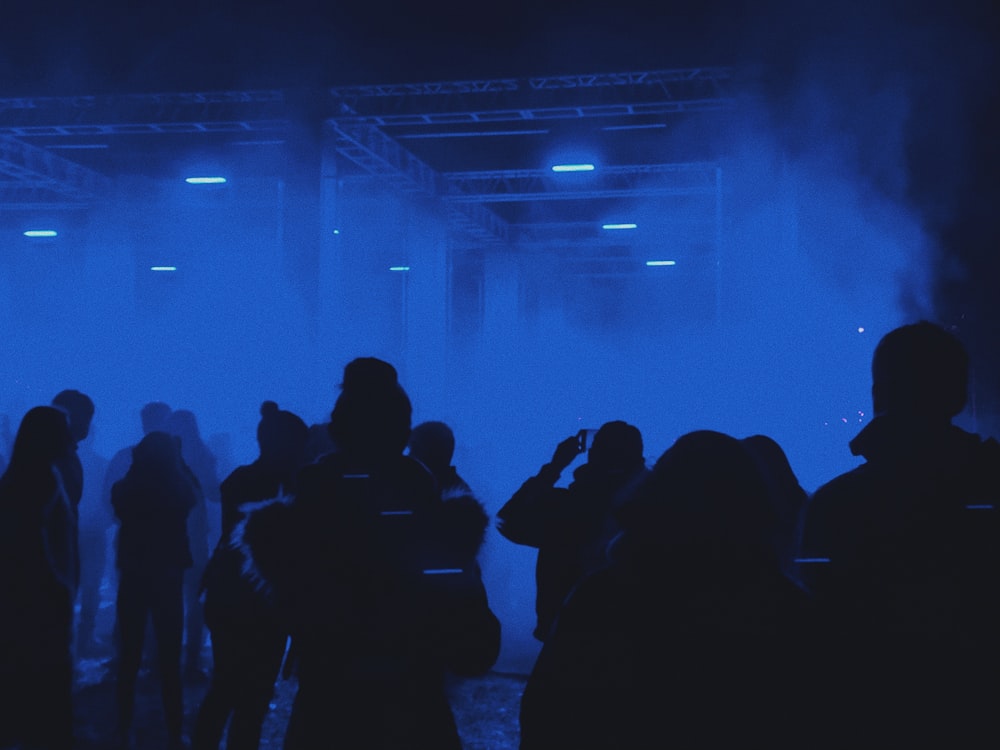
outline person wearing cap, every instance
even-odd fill
[[[579,436],[567,438],[558,444],[551,460],[542,466],[538,474],[528,479],[497,513],[497,527],[500,533],[512,542],[539,549],[536,567],[536,608],[537,622],[534,634],[538,640],[544,641],[567,595],[584,576],[606,564],[606,548],[618,531],[613,515],[616,499],[621,491],[646,473],[641,432],[634,426],[616,419],[605,424],[597,431],[587,454],[587,461],[574,471],[572,482],[565,488],[555,486],[563,472],[583,450]]]

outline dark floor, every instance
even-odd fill
[[[517,720],[520,698],[525,682],[524,676],[491,673],[479,678],[454,680],[451,686],[452,705],[465,750],[510,750],[518,747],[518,729]],[[75,706],[78,742],[75,750],[110,750],[115,724],[114,675],[109,672],[110,646],[104,645],[98,658],[78,658]],[[160,701],[159,684],[151,673],[142,671],[138,684],[132,750],[166,750],[166,733]],[[261,742],[261,750],[280,750],[296,687],[294,679],[278,680]],[[206,671],[205,679],[186,681],[185,686],[185,731],[189,735],[197,711],[208,684],[208,669],[211,664],[210,646],[206,645],[202,655],[202,664]],[[110,641],[113,622],[113,584],[106,578],[102,586],[96,629],[106,644]]]
[[[522,676],[491,673],[479,678],[456,680],[452,686],[452,704],[466,750],[510,750],[518,747],[517,711],[525,680]],[[103,661],[82,659],[79,666],[76,702],[78,750],[109,750],[114,728],[114,681]],[[166,750],[165,726],[163,722],[158,685],[152,675],[144,672],[139,680],[132,750]],[[260,750],[280,749],[295,689],[294,679],[277,682],[271,711],[265,723]],[[185,725],[188,732],[207,685],[207,680],[188,681],[185,687]]]

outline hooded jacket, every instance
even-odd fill
[[[830,560],[816,566],[808,580],[820,604],[826,628],[821,636],[830,659],[820,683],[848,687],[817,700],[845,719],[837,724],[848,735],[863,725],[873,744],[995,747],[1000,737],[993,720],[1000,695],[995,678],[1000,662],[996,633],[1000,625],[1000,455],[1000,444],[949,424],[895,415],[877,416],[850,444],[852,453],[865,457],[866,463],[818,488],[807,509],[802,557]]]
[[[357,470],[343,454],[333,453],[301,472],[295,497],[251,509],[235,536],[245,556],[245,573],[286,623],[296,656],[300,689],[292,747],[306,747],[325,726],[325,737],[315,739],[316,747],[328,747],[336,737],[350,747],[461,747],[444,690],[445,674],[476,675],[488,671],[499,654],[500,625],[489,606],[476,559],[489,520],[481,504],[468,493],[442,500],[431,474],[417,461],[404,456],[391,457],[379,466]]]

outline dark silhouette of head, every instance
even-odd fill
[[[180,447],[176,436],[163,431],[154,430],[143,437],[140,441],[132,450],[132,465],[129,472],[141,474],[146,477],[171,477],[179,473],[181,464]]]
[[[156,401],[147,403],[143,406],[140,412],[140,418],[144,435],[157,430],[165,430],[168,421],[172,412],[171,407],[163,402]]]
[[[775,515],[770,503],[766,484],[753,458],[739,440],[728,435],[712,431],[695,431],[682,436],[657,460],[650,474],[641,481],[624,501],[618,511],[621,528],[635,546],[655,554],[662,550],[700,550],[720,559],[737,554],[776,559],[774,548]]]
[[[74,442],[79,442],[85,439],[89,433],[91,423],[95,410],[93,402],[88,396],[77,390],[68,389],[59,392],[52,400],[52,405],[61,409],[67,414],[72,438]]]
[[[7,472],[12,475],[21,472],[28,473],[46,468],[64,457],[70,449],[73,441],[66,412],[60,408],[49,406],[37,406],[28,411],[23,418],[17,431]]]
[[[309,429],[305,422],[292,412],[280,410],[276,402],[268,400],[262,403],[260,410],[261,418],[258,424],[257,437],[261,459],[267,463],[280,467],[294,467],[303,461],[309,437]]]
[[[588,453],[587,462],[594,468],[606,473],[631,473],[644,467],[643,442],[639,429],[623,421],[616,420],[605,423],[596,433]]]
[[[417,425],[412,430],[409,442],[409,455],[420,461],[436,475],[450,467],[453,458],[455,447],[455,438],[452,430],[446,423],[438,421],[428,421]]]
[[[180,438],[183,450],[193,449],[202,443],[200,432],[196,416],[191,410],[181,409],[172,412],[167,420],[163,430]]]
[[[775,516],[775,538],[776,548],[786,570],[790,572],[799,540],[800,526],[809,495],[801,486],[782,447],[773,439],[764,435],[753,435],[741,441],[756,464],[765,482]]]
[[[372,357],[356,358],[346,365],[340,394],[331,414],[329,433],[338,450],[370,458],[385,457],[401,454],[405,450],[410,436],[412,408],[409,398],[398,382],[397,372],[391,364]]]
[[[876,415],[891,414],[950,420],[964,409],[967,399],[969,361],[965,348],[955,336],[941,327],[928,321],[921,321],[891,330],[880,341],[875,350],[872,365],[872,385],[873,407]]]

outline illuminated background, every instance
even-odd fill
[[[254,459],[258,404],[268,398],[316,423],[328,415],[345,362],[373,354],[394,362],[415,405],[415,420],[444,419],[457,431],[456,465],[493,513],[568,434],[622,418],[642,429],[650,462],[691,428],[769,434],[783,445],[807,490],[855,464],[845,444],[869,418],[868,365],[876,339],[901,322],[925,316],[956,328],[976,356],[975,400],[961,420],[981,432],[996,433],[998,366],[995,245],[997,60],[988,2],[838,4],[837,12],[807,3],[659,3],[507,3],[501,10],[447,3],[328,9],[317,3],[178,2],[165,11],[154,3],[53,4],[4,25],[0,50],[0,319],[3,325],[0,410],[13,421],[66,386],[80,388],[95,399],[94,447],[106,456],[138,438],[138,408],[153,398],[195,411],[225,470]],[[490,595],[507,628],[500,668],[525,669],[533,653],[533,554],[493,534],[483,559]]]

